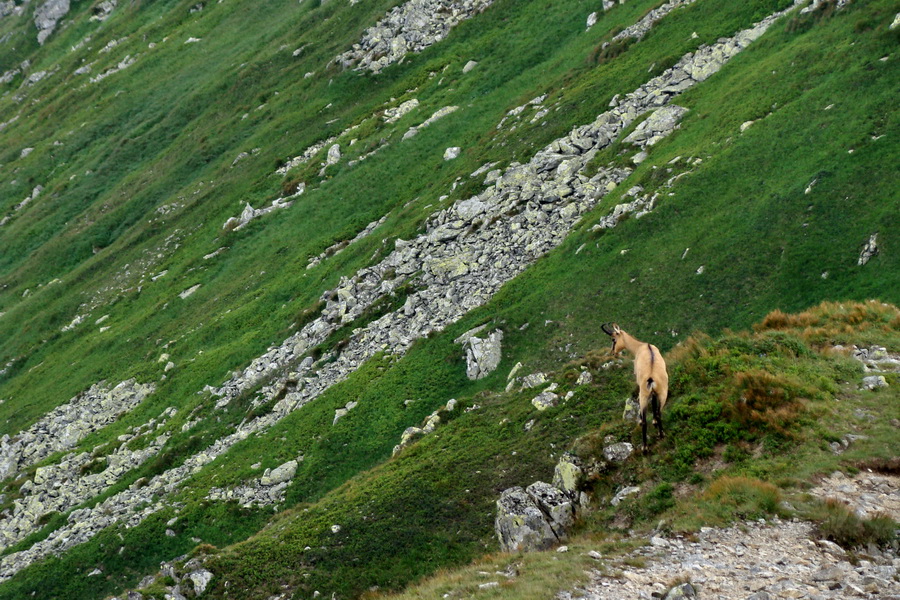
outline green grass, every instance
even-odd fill
[[[892,167],[898,162],[895,59],[897,33],[887,29],[895,11],[887,0],[867,0],[838,13],[782,22],[708,81],[675,100],[689,109],[678,132],[652,148],[648,159],[558,248],[507,285],[486,305],[397,358],[382,354],[270,431],[238,444],[184,485],[178,538],[163,536],[171,508],[126,533],[127,545],[105,533],[60,558],[41,562],[0,586],[0,597],[16,598],[40,588],[45,597],[86,598],[123,589],[200,541],[226,548],[215,556],[217,595],[226,581],[250,593],[276,593],[282,585],[354,595],[376,585],[388,590],[492,550],[492,504],[503,487],[549,478],[556,456],[584,434],[637,441],[638,432],[617,419],[632,384],[628,370],[599,371],[600,324],[614,319],[636,336],[668,350],[697,330],[713,336],[686,342],[672,368],[674,396],[665,416],[671,435],[659,454],[618,477],[648,482],[648,502],[626,506],[627,517],[640,525],[680,510],[678,490],[710,480],[696,462],[722,459],[748,481],[805,477],[838,464],[808,433],[833,436],[829,418],[851,418],[831,403],[859,373],[848,359],[817,354],[827,343],[888,343],[899,324],[875,305],[788,315],[827,299],[899,301],[897,194]],[[174,405],[179,411],[164,429],[174,434],[163,452],[88,505],[184,460],[267,407],[252,408],[255,388],[219,412],[198,389],[221,382],[316,315],[325,290],[423,230],[424,219],[440,206],[481,190],[467,175],[488,161],[526,160],[542,145],[597,116],[615,94],[630,91],[699,44],[730,34],[786,3],[702,0],[665,18],[647,37],[598,62],[590,57],[600,43],[659,3],[635,0],[606,13],[589,33],[583,27],[591,3],[498,0],[486,13],[456,28],[446,41],[375,76],[322,67],[393,3],[281,3],[248,16],[242,3],[211,4],[192,16],[189,2],[135,3],[100,25],[86,23],[87,3],[74,4],[71,22],[42,48],[23,42],[0,66],[32,56],[35,69],[61,68],[17,103],[19,79],[0,90],[0,113],[21,118],[0,134],[0,217],[40,183],[43,194],[0,231],[0,365],[14,364],[0,379],[0,432],[15,434],[99,379],[156,381],[158,388],[137,410],[79,444],[87,452]],[[340,142],[346,159],[319,177],[316,162],[287,174],[309,185],[291,208],[257,220],[239,232],[224,232],[221,225],[249,202],[258,208],[279,196],[284,180],[274,169],[309,145],[359,123],[363,125]],[[237,484],[300,454],[305,456],[280,515],[201,501],[209,487]],[[594,370],[596,381],[561,408],[534,415],[528,394],[500,394],[511,367],[557,372],[559,383],[570,386],[578,372],[573,360]],[[486,321],[504,329],[503,361],[494,375],[469,383],[455,336]],[[662,194],[655,212],[600,234],[589,230],[635,183]],[[453,397],[481,409],[457,415],[436,433],[389,461],[401,433]],[[129,69],[87,87],[72,72],[88,54],[69,49],[90,32],[94,76],[129,54],[142,56]],[[751,498],[754,486],[727,492],[711,522],[770,511],[766,498]],[[495,130],[505,112],[547,92],[545,122]],[[388,213],[388,219],[374,234],[307,271],[307,260]],[[848,451],[847,458],[890,457],[890,426],[877,422],[870,442]],[[329,339],[320,350],[327,353],[355,328],[403,303],[399,293]],[[412,96],[422,105],[392,126],[369,116]],[[399,141],[406,129],[447,104],[461,108],[408,141]],[[855,263],[863,243],[877,230],[880,252],[863,268]],[[632,152],[618,142],[597,157],[597,164],[626,159]],[[99,304],[74,332],[59,331],[96,298]],[[332,427],[333,411],[351,399],[360,405]],[[108,579],[100,586],[83,575],[101,564]],[[345,162],[381,145],[389,145],[354,168]],[[21,546],[47,535],[64,522],[58,516]],[[762,320],[758,334],[722,334]],[[203,421],[188,433],[180,430],[195,409]],[[445,163],[442,150],[463,146],[461,158]],[[109,54],[96,54],[109,40],[128,39]],[[690,171],[670,189],[661,186],[672,173]],[[177,294],[198,282],[203,287],[184,301]],[[460,69],[471,58],[480,66],[465,77]],[[163,351],[177,366],[163,376]],[[878,395],[853,398],[878,409]],[[238,152],[261,149],[232,167]],[[0,35],[24,25],[5,20]],[[107,313],[108,332],[93,323]],[[610,526],[603,514],[589,528]],[[158,206],[181,205],[164,216]]]

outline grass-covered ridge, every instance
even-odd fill
[[[886,0],[861,0],[844,9],[785,19],[713,77],[676,100],[690,110],[675,135],[651,148],[648,159],[591,213],[564,244],[505,286],[491,302],[397,358],[386,352],[268,432],[246,439],[183,485],[172,506],[132,530],[110,530],[62,557],[40,562],[0,586],[0,597],[18,597],[38,589],[48,597],[89,598],[131,587],[160,564],[205,543],[217,546],[215,587],[246,585],[247,595],[278,592],[278,585],[355,595],[374,585],[394,589],[444,566],[463,564],[493,547],[491,503],[503,487],[548,477],[556,454],[608,422],[623,439],[632,433],[617,421],[631,382],[626,371],[596,372],[595,384],[524,432],[532,413],[529,394],[501,395],[506,373],[520,360],[527,371],[555,371],[566,385],[574,371],[565,366],[602,346],[598,324],[615,319],[637,336],[668,350],[697,330],[712,336],[683,344],[678,397],[665,418],[688,424],[697,438],[676,438],[655,467],[656,507],[669,507],[680,482],[691,481],[697,453],[727,451],[739,476],[766,477],[781,467],[748,460],[756,448],[794,447],[821,405],[841,392],[836,375],[842,367],[817,355],[830,342],[890,344],[869,308],[840,335],[822,324],[803,334],[796,326],[836,308],[804,316],[768,317],[760,334],[720,335],[726,328],[747,329],[776,307],[790,314],[828,299],[898,301],[896,142],[897,31],[888,29],[896,9]],[[14,434],[100,379],[156,381],[158,390],[131,415],[82,441],[77,450],[91,452],[172,406],[179,410],[160,433],[173,434],[163,451],[87,506],[176,465],[271,407],[254,405],[256,389],[221,410],[201,389],[221,382],[316,315],[322,293],[420,232],[435,209],[480,192],[483,179],[468,176],[486,162],[526,161],[540,147],[603,111],[613,96],[630,91],[699,45],[730,35],[788,2],[700,0],[665,17],[644,39],[598,61],[597,47],[661,2],[632,0],[604,14],[587,33],[583,21],[595,3],[497,0],[487,12],[458,26],[445,41],[375,77],[325,66],[396,2],[278,2],[253,11],[243,2],[213,3],[193,13],[194,1],[123,4],[105,24],[89,23],[89,3],[75,2],[68,21],[42,49],[33,44],[1,45],[2,71],[31,55],[34,69],[60,70],[31,87],[19,78],[0,88],[0,122],[19,117],[0,131],[0,217],[13,216],[0,233],[0,433]],[[279,514],[204,501],[210,487],[236,485],[301,454],[304,458]],[[484,322],[504,330],[503,363],[488,379],[469,383],[456,335]],[[453,397],[481,409],[457,415],[439,432],[389,461],[401,433]],[[661,195],[654,212],[601,233],[590,230],[636,184]],[[294,180],[308,184],[294,204],[230,233],[221,226],[248,202],[261,209]],[[310,145],[360,124],[340,141],[344,158],[318,175],[325,154],[283,176],[275,170]],[[496,128],[508,111],[546,93],[549,113],[533,124],[528,111],[515,127]],[[387,215],[375,233],[306,270],[309,259]],[[331,338],[320,350],[327,354],[367,319],[402,306],[403,291]],[[382,111],[414,96],[421,105],[394,125],[383,122]],[[402,134],[443,106],[461,107],[409,140]],[[630,165],[635,149],[618,142],[596,159]],[[139,56],[135,64],[93,85],[86,81],[127,56]],[[53,515],[17,551],[65,525],[65,515]],[[876,232],[880,251],[864,267],[856,264],[862,245]],[[20,480],[4,483],[2,508],[18,499]],[[334,411],[350,401],[360,404],[334,426]],[[38,184],[45,188],[26,208],[13,209]],[[0,36],[27,24],[0,19]],[[448,146],[464,148],[454,162],[441,159]],[[73,70],[93,60],[93,73],[80,79]],[[348,162],[378,148],[378,153],[352,167]],[[199,283],[199,291],[184,300],[177,294]],[[78,315],[86,318],[71,331],[60,331]],[[470,74],[460,71],[470,58],[480,63]],[[177,514],[176,538],[163,534]],[[109,52],[98,52],[113,40],[124,40]],[[106,579],[86,576],[98,567]]]

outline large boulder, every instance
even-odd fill
[[[567,531],[574,525],[575,517],[575,507],[571,499],[560,490],[553,486],[544,482],[538,481],[527,487],[526,492],[532,497],[547,519],[550,526],[558,539],[562,540],[567,537]]]
[[[281,483],[290,481],[296,473],[298,462],[295,460],[291,460],[270,471],[268,468],[260,480],[260,484],[264,486],[272,486]]]
[[[543,550],[548,549],[557,543],[558,539],[546,517],[532,497],[522,488],[517,486],[504,491],[496,504],[497,508],[497,513],[495,521],[495,528],[502,550],[508,552]]]
[[[41,46],[55,29],[57,24],[62,18],[68,14],[70,8],[70,4],[69,0],[47,0],[36,9],[34,15],[34,23],[38,30],[37,40]]]
[[[561,457],[554,469],[553,485],[571,498],[577,498],[584,479],[584,470],[582,460],[577,456],[566,451]]]
[[[473,335],[466,338],[463,342],[465,348],[467,365],[467,377],[471,380],[477,380],[485,377],[497,368],[501,360],[503,332],[498,329],[488,335],[486,339],[478,338]]]

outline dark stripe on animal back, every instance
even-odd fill
[[[648,349],[650,353],[650,359],[651,367],[653,366],[655,362],[655,358],[653,350],[653,348],[649,343],[648,345]]]

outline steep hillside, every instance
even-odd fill
[[[615,320],[640,338],[683,357],[704,344],[688,335],[746,328],[776,308],[793,313],[827,300],[900,302],[897,80],[898,8],[888,0],[822,2],[694,0],[567,1],[465,0],[246,2],[12,0],[0,3],[0,302],[0,597],[99,598],[139,587],[162,598],[176,582],[157,578],[161,563],[187,555],[205,558],[204,597],[357,596],[374,586],[393,590],[496,549],[493,503],[504,489],[549,476],[559,455],[579,438],[612,429],[624,440],[634,432],[619,416],[632,387],[628,369],[601,369],[602,323]],[[635,480],[651,479],[655,460],[667,465],[654,486],[690,481],[698,459],[717,447],[761,444],[753,459],[811,444],[803,410],[787,411],[749,440],[689,407],[721,382],[695,371],[678,380],[665,422],[687,423],[704,448],[694,448],[686,432],[666,442],[667,457],[632,465]],[[792,393],[827,404],[856,370],[812,355],[830,344],[880,345],[896,353],[897,310],[869,302],[837,329],[828,319],[845,309],[821,308],[831,336],[776,342],[811,364],[785,374]],[[583,361],[594,382],[547,412],[537,412],[524,375],[551,371],[562,386],[578,378],[571,361]],[[863,451],[888,458],[898,450],[888,429]],[[896,413],[896,385],[880,391],[888,422]],[[809,477],[839,463],[814,461],[789,477]],[[712,368],[697,356],[674,360],[683,370]],[[589,526],[598,531],[622,525],[611,517]]]

